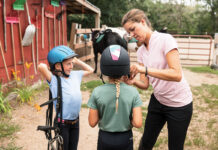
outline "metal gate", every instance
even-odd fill
[[[212,53],[212,42],[213,40],[211,36],[209,35],[173,35],[176,40],[177,40],[180,56],[181,64],[184,65],[210,65],[212,60],[211,51]]]

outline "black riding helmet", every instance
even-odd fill
[[[101,56],[100,64],[100,68],[102,73],[103,74],[110,77],[120,77],[124,75],[129,75],[130,69],[130,61],[129,56],[127,52],[122,46],[118,45],[110,45],[104,50]]]

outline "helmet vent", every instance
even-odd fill
[[[61,51],[67,55],[69,54],[64,50],[60,49],[58,50]]]
[[[120,46],[118,45],[112,45],[109,47],[112,59],[112,60],[116,61],[119,60],[120,54]]]

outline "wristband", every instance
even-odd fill
[[[149,75],[148,74],[147,69],[147,65],[145,68],[145,76]]]

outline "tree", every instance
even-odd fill
[[[209,13],[210,13],[210,17],[211,21],[210,21],[212,28],[212,30],[208,31],[212,34],[213,34],[218,31],[217,24],[218,26],[218,0],[200,0],[198,1],[202,1],[206,3],[207,4],[205,4],[208,9]]]
[[[160,0],[109,0],[111,1],[105,0],[89,0],[92,4],[98,7],[101,11],[101,25],[105,24],[111,27],[120,27],[122,18],[124,14],[128,11],[133,8],[137,8],[143,10],[147,15],[152,25],[153,29],[159,31],[166,26],[170,33],[187,34],[203,34],[207,33],[213,35],[218,29],[216,26],[218,25],[218,0],[198,0],[199,4],[195,6],[188,6],[184,4],[185,0],[180,3],[177,2],[177,0],[168,0],[168,2],[163,2]],[[82,24],[82,27],[94,27],[94,20],[95,20],[93,15],[85,15],[82,18],[81,15],[70,15],[68,20]],[[203,5],[199,2],[204,2],[205,5]]]

